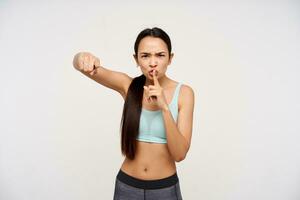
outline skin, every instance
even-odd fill
[[[146,76],[146,82],[144,88],[144,95],[142,107],[149,110],[161,110],[163,117],[166,130],[167,144],[162,144],[137,141],[137,149],[135,159],[133,160],[125,158],[122,164],[121,169],[126,173],[137,178],[147,180],[161,179],[173,175],[176,171],[176,166],[175,162],[180,162],[185,158],[190,147],[192,132],[194,101],[194,94],[193,89],[186,85],[182,85],[178,101],[178,118],[176,123],[172,117],[167,105],[171,102],[177,82],[169,78],[166,74],[167,69],[171,62],[174,55],[172,53],[169,57],[167,46],[164,41],[158,38],[148,36],[142,39],[139,45],[138,51],[138,55],[134,55],[134,59],[144,75]],[[119,92],[125,101],[128,88],[133,78],[123,73],[112,71],[107,69],[100,65],[100,59],[87,52],[81,52],[74,57],[73,64],[75,68],[87,76],[101,84]],[[152,69],[153,73],[149,73]]]
[[[144,88],[144,94],[149,105],[144,106],[155,107],[158,109],[161,109],[167,106],[167,101],[163,92],[163,88],[171,87],[173,88],[176,82],[168,78],[165,73],[166,73],[168,67],[171,63],[172,57],[173,59],[174,54],[169,55],[167,46],[164,41],[159,38],[151,37],[149,36],[142,39],[139,45],[138,51],[138,55],[134,55],[134,58],[137,64],[140,68],[142,72],[146,77],[146,82]]]

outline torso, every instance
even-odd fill
[[[167,144],[151,143],[147,142],[137,141],[137,149],[134,161],[127,158],[126,157],[120,169],[129,175],[137,178],[145,180],[149,180],[160,179],[173,175],[176,171],[176,167],[175,162],[171,156],[168,149]],[[170,103],[177,84],[178,82],[172,81],[169,87],[164,89],[164,93],[168,104]],[[142,107],[149,110],[157,110],[160,108],[150,105],[144,97]]]

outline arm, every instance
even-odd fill
[[[163,117],[166,130],[167,144],[170,152],[175,161],[180,162],[185,158],[190,146],[192,134],[193,119],[194,101],[194,93],[192,89],[188,86],[182,86],[182,94],[179,99],[179,109],[177,126],[169,109],[166,107],[162,109]]]
[[[100,61],[98,58],[87,52],[80,52],[74,56],[73,63],[74,68],[95,81],[104,86],[114,90],[120,93],[124,99],[125,99],[127,92],[127,91],[132,80],[133,79],[126,74],[121,72],[119,72],[110,70],[100,65]]]

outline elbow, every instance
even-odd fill
[[[184,155],[178,156],[173,159],[177,162],[180,162],[184,160],[186,156],[186,154]]]
[[[185,150],[181,153],[181,155],[174,156],[174,160],[177,162],[179,162],[183,161],[186,157],[187,153],[189,150],[189,145],[187,145]]]
[[[183,161],[186,157],[187,154],[189,150],[190,145],[188,144],[187,144],[184,149],[185,150],[182,150],[179,154],[179,151],[177,155],[174,155],[173,153],[173,157],[174,161],[179,162]]]

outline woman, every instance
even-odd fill
[[[125,159],[116,178],[115,183],[114,199],[133,200],[147,199],[164,200],[182,199],[175,163],[183,160],[186,156],[191,143],[194,102],[194,93],[191,87],[182,84],[167,77],[166,71],[174,55],[171,51],[171,42],[169,36],[161,29],[156,27],[151,29],[148,28],[140,32],[135,42],[134,48],[135,54],[133,55],[136,62],[142,71],[142,75],[134,78],[130,77],[124,73],[113,71],[101,66],[98,58],[87,52],[81,52],[75,55],[73,62],[74,67],[87,76],[101,84],[118,92],[124,98],[124,105],[121,123],[121,149]]]

